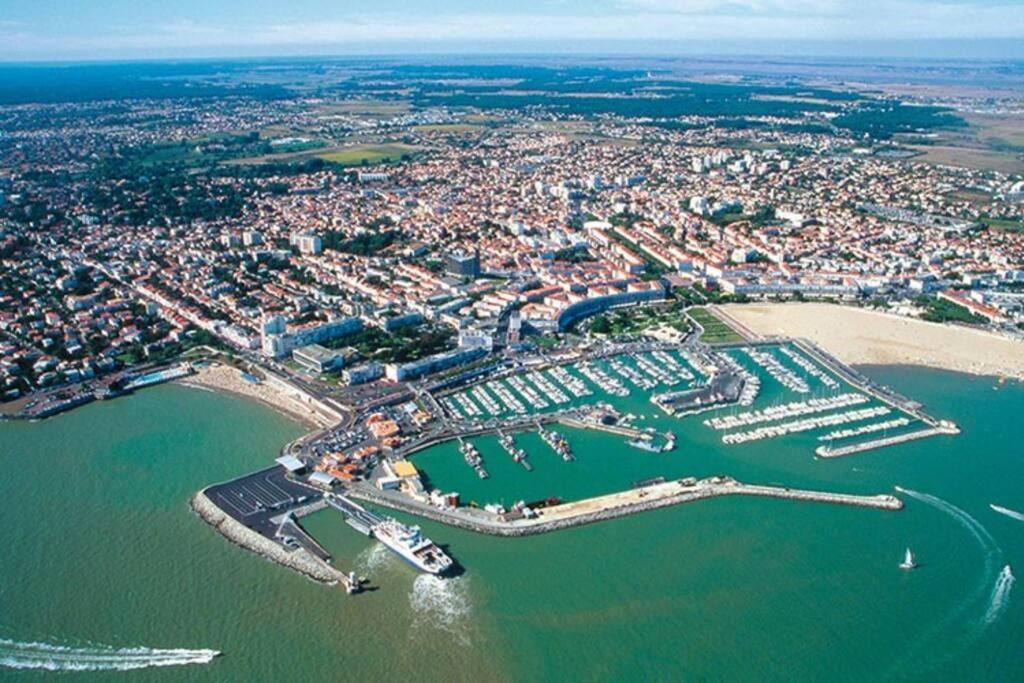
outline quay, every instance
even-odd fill
[[[903,502],[894,495],[860,495],[745,484],[723,475],[700,480],[690,478],[656,483],[602,496],[550,506],[536,511],[533,516],[510,518],[474,508],[440,508],[417,501],[402,494],[377,490],[369,486],[353,485],[346,487],[345,494],[352,498],[423,517],[452,526],[490,535],[512,537],[535,535],[625,516],[649,510],[723,496],[740,495],[834,504],[889,511],[902,510]]]
[[[841,446],[822,445],[817,448],[814,453],[819,457],[828,458],[839,457],[921,439],[937,435],[954,435],[959,433],[959,429],[951,423],[943,421],[936,426],[902,434],[879,438]]]

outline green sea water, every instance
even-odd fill
[[[418,461],[437,485],[485,500],[552,495],[571,497],[612,490],[643,476],[724,473],[748,481],[867,493],[889,492],[895,484],[936,498],[905,497],[906,509],[897,513],[766,499],[715,499],[527,539],[497,539],[423,522],[423,528],[465,566],[464,575],[444,581],[422,576],[326,511],[306,519],[305,526],[336,555],[338,566],[369,575],[375,589],[355,598],[323,587],[229,544],[188,510],[188,497],[201,487],[268,464],[281,445],[303,432],[302,426],[250,402],[178,386],[161,386],[110,403],[94,404],[42,423],[0,423],[0,665],[0,680],[38,680],[53,674],[16,668],[30,642],[35,662],[50,654],[54,668],[67,668],[85,653],[107,652],[102,667],[132,660],[131,648],[211,648],[225,653],[208,664],[65,674],[86,680],[278,681],[283,680],[874,680],[1024,680],[1024,588],[995,589],[1003,565],[1024,566],[1024,522],[991,511],[989,503],[1024,512],[1023,386],[929,370],[869,367],[870,375],[923,402],[933,414],[957,421],[965,432],[833,460],[814,460],[812,436],[723,447],[708,429],[679,425],[680,445],[672,454],[650,454],[589,433],[570,434],[579,461],[564,464],[532,435],[517,437],[531,453],[536,471],[526,474],[493,444],[480,443],[493,478],[481,484],[459,458],[432,451]],[[909,544],[923,565],[912,573],[896,568]]]

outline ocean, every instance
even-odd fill
[[[268,464],[280,446],[304,432],[303,426],[252,402],[173,384],[145,390],[131,397],[90,405],[41,423],[0,423],[0,680],[35,680],[65,669],[84,680],[147,680],[647,680],[1024,680],[1024,598],[1004,566],[1024,567],[1024,522],[989,505],[1024,513],[1024,461],[1018,420],[1024,413],[1024,386],[932,370],[904,368],[864,368],[869,375],[922,402],[930,413],[956,421],[964,432],[832,460],[813,459],[813,436],[777,439],[726,447],[707,429],[680,425],[678,449],[662,455],[629,448],[617,437],[571,434],[578,461],[565,464],[531,435],[519,437],[536,469],[527,474],[493,444],[480,443],[492,477],[482,484],[462,461],[439,449],[414,458],[435,484],[484,502],[555,495],[574,497],[613,490],[645,476],[731,474],[740,480],[862,493],[885,493],[902,486],[906,509],[892,512],[768,499],[721,498],[535,537],[502,540],[423,521],[424,532],[449,550],[466,572],[448,581],[425,576],[347,526],[332,510],[309,516],[303,524],[335,554],[338,567],[368,575],[373,589],[355,598],[319,585],[230,544],[188,510],[188,498],[198,489]],[[909,545],[922,566],[911,573],[897,567]]]

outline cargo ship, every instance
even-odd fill
[[[435,575],[443,574],[452,567],[454,561],[429,539],[422,536],[419,527],[404,525],[390,517],[371,527],[374,537],[420,571]]]

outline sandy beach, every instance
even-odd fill
[[[1002,376],[1024,380],[1024,343],[991,333],[952,325],[937,324],[870,310],[830,304],[812,303],[775,303],[771,304],[731,304],[720,307],[724,312],[757,334],[802,337],[817,343],[848,364],[919,365],[979,375]]]
[[[324,426],[324,419],[294,397],[267,382],[255,383],[245,380],[236,368],[216,363],[196,368],[196,373],[181,381],[184,385],[221,391],[257,400],[278,411],[309,426],[318,428]]]

